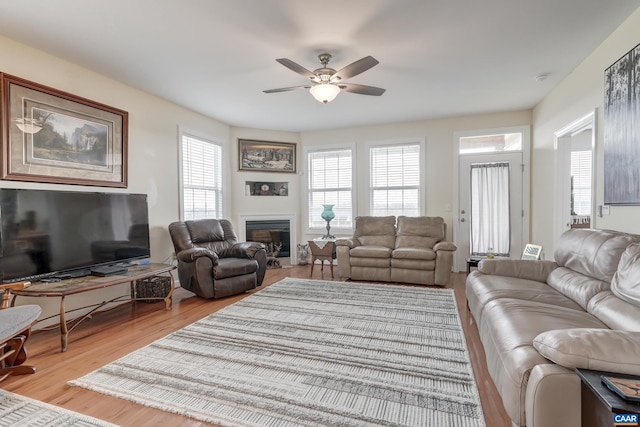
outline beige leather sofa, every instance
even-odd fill
[[[514,425],[532,427],[581,427],[581,403],[580,380],[573,370],[581,368],[640,375],[640,243],[640,236],[611,231],[588,229],[574,229],[562,234],[555,251],[555,261],[485,260],[467,277],[466,292],[469,308],[476,322],[486,355],[489,372],[502,398],[505,407]]]
[[[344,279],[395,282],[430,285],[447,285],[451,272],[454,252],[457,248],[453,243],[444,241],[445,237],[446,225],[442,217],[414,217],[398,216],[396,225],[396,217],[392,216],[379,217],[361,216],[355,218],[355,230],[352,238],[336,240],[336,248],[339,276]]]

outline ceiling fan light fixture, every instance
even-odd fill
[[[311,87],[310,90],[311,95],[318,101],[326,104],[326,103],[330,102],[336,98],[340,91],[340,88],[336,85],[329,83],[323,83]]]

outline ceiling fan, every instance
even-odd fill
[[[305,85],[273,89],[262,91],[265,93],[272,93],[289,91],[299,89],[309,89],[313,97],[318,101],[326,104],[334,99],[343,90],[351,93],[374,96],[381,96],[385,91],[385,89],[363,85],[347,83],[343,83],[342,81],[357,75],[373,67],[379,63],[376,59],[371,56],[365,57],[346,66],[338,71],[327,66],[332,57],[329,53],[321,53],[318,57],[322,66],[312,72],[298,64],[286,58],[275,59],[276,61],[295,72],[311,80],[310,84]]]

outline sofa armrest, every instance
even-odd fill
[[[526,390],[525,410],[527,427],[546,427],[550,426],[581,427],[581,382],[579,378],[572,370],[553,364],[542,364],[534,367],[531,371]]]
[[[214,266],[218,263],[218,255],[211,250],[204,248],[190,248],[185,250],[181,251],[176,254],[177,259],[182,262],[191,263],[202,257],[207,257],[211,259]]]
[[[340,239],[336,240],[336,245],[337,247],[344,246],[348,247],[350,249],[361,245],[360,241],[356,238],[350,238],[348,239]]]
[[[481,273],[486,274],[521,278],[546,283],[548,275],[559,266],[554,261],[542,260],[528,260],[506,259],[483,259],[479,264],[478,269]]]
[[[452,242],[445,241],[441,241],[441,242],[436,243],[433,248],[433,250],[437,252],[438,251],[442,250],[447,251],[455,251],[457,250],[457,246]]]
[[[254,242],[241,242],[233,245],[218,252],[218,256],[221,258],[244,258],[253,259],[255,255],[259,250],[264,249],[264,245],[262,243]]]
[[[581,328],[546,331],[540,334],[533,340],[533,345],[541,355],[559,365],[572,369],[579,368],[640,376],[640,332],[605,329]]]

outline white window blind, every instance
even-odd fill
[[[183,219],[188,220],[208,218],[220,218],[222,214],[222,151],[221,145],[183,133],[181,146],[182,154],[182,203]]]
[[[353,155],[351,149],[308,151],[308,173],[309,179],[308,184],[309,204],[308,208],[309,216],[308,220],[309,228],[325,228],[326,222],[320,217],[323,210],[323,204],[334,204],[333,210],[335,217],[331,222],[331,228],[352,228],[352,185]]]
[[[586,150],[584,151],[571,151],[571,162],[572,192],[572,215],[591,215],[592,207],[591,208],[592,194],[592,150]]]
[[[393,215],[419,216],[420,212],[420,202],[419,198],[420,188],[420,144],[407,144],[403,145],[372,147],[370,150],[371,216]]]

